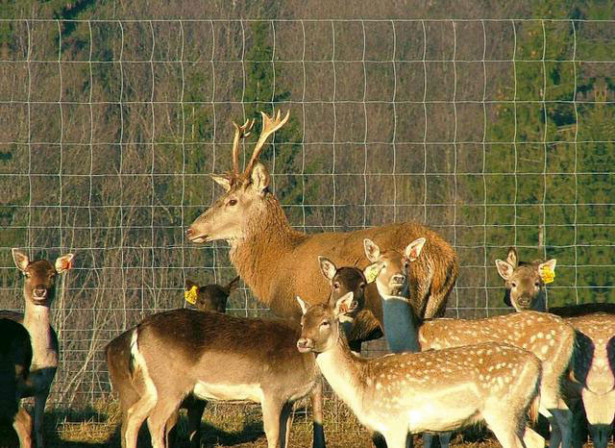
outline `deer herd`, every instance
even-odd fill
[[[244,171],[240,171],[239,149],[254,125],[253,119],[235,127],[231,172],[212,177],[226,192],[186,230],[186,238],[195,245],[224,239],[230,246],[230,259],[244,283],[280,320],[239,318],[225,314],[228,296],[238,287],[239,276],[226,285],[200,285],[186,280],[185,297],[196,309],[182,308],[153,314],[112,340],[104,349],[111,383],[120,400],[122,448],[137,448],[140,428],[146,420],[153,448],[165,448],[177,443],[175,429],[181,407],[187,409],[189,446],[201,447],[201,420],[207,401],[248,401],[260,404],[268,447],[288,447],[293,403],[306,396],[312,400],[313,447],[325,447],[321,375],[373,436],[375,445],[401,448],[413,445],[412,434],[424,433],[424,446],[433,446],[435,434],[446,448],[452,431],[483,421],[504,448],[545,448],[545,438],[532,428],[539,414],[549,421],[549,448],[581,448],[587,427],[595,448],[605,448],[611,439],[615,409],[615,306],[596,304],[549,309],[545,286],[555,278],[556,259],[522,262],[513,247],[505,260],[495,260],[497,271],[504,281],[504,302],[517,312],[480,319],[444,318],[447,301],[459,273],[456,251],[437,233],[417,223],[399,223],[344,233],[301,233],[291,227],[276,197],[270,191],[270,174],[258,159],[269,137],[286,123],[290,114],[264,115],[261,133]],[[53,264],[46,260],[31,261],[24,252],[13,248],[14,263],[24,276],[25,313],[0,311],[0,417],[13,425],[21,447],[43,447],[43,412],[59,362],[59,341],[49,319],[57,277],[73,268],[73,254],[61,255]],[[360,355],[361,343],[385,336],[391,355],[367,359]],[[34,397],[33,418],[19,402],[26,397]]]

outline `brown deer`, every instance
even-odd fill
[[[544,296],[544,284],[540,269],[541,261],[527,263],[520,261],[515,248],[510,248],[506,262],[496,259],[496,265],[500,274],[506,281],[507,290],[514,284],[514,289],[510,291],[510,304],[518,311],[522,309],[534,309],[562,316],[576,331],[576,348],[572,365],[572,371],[566,386],[570,403],[575,412],[573,429],[575,433],[584,422],[580,402],[583,403],[595,448],[605,448],[612,432],[612,424],[615,414],[615,305],[594,303],[559,307],[547,307],[545,300],[536,296]],[[581,447],[584,441],[576,436],[573,442],[575,447]],[[521,297],[525,299],[520,306],[515,297]],[[555,259],[549,260],[552,271],[555,266]],[[540,287],[536,288],[536,283],[540,283]]]
[[[57,258],[53,266],[48,260],[36,260],[31,262],[26,254],[14,248],[12,252],[15,264],[25,277],[24,288],[25,310],[24,314],[7,311],[0,311],[0,318],[7,318],[22,324],[27,330],[30,336],[32,347],[32,362],[22,397],[34,397],[34,437],[36,448],[44,447],[43,430],[43,422],[45,406],[58,365],[59,348],[57,336],[50,324],[50,308],[55,296],[55,277],[72,269],[74,254],[68,254]]]
[[[249,120],[242,126],[235,125],[236,129],[232,153],[233,172],[222,175],[213,175],[214,181],[223,187],[225,192],[208,210],[195,220],[186,232],[188,239],[194,243],[204,243],[217,240],[225,240],[231,245],[230,258],[238,272],[259,300],[279,316],[299,321],[301,312],[292,297],[300,295],[315,303],[323,303],[330,297],[327,281],[319,275],[315,260],[318,255],[323,255],[339,264],[364,266],[361,245],[364,238],[379,237],[386,246],[403,248],[412,240],[423,235],[429,238],[424,255],[413,271],[410,284],[420,308],[417,312],[419,316],[431,317],[443,314],[447,299],[458,274],[457,258],[453,248],[436,233],[417,223],[401,223],[344,233],[325,233],[307,234],[296,231],[290,225],[276,197],[269,191],[270,177],[268,170],[258,159],[269,136],[288,122],[289,113],[282,117],[279,111],[274,118],[262,113],[263,123],[262,130],[251,157],[244,171],[239,173],[239,141],[248,134],[254,122]],[[355,342],[381,336],[380,325],[382,313],[376,288],[366,290],[366,312],[359,315],[355,322],[350,340]]]
[[[517,252],[515,248],[509,248],[507,260],[496,259],[495,263],[499,274],[505,281],[505,294],[504,301],[506,305],[514,307],[516,311],[528,310],[543,311],[547,311],[545,275],[541,273],[546,269],[554,273],[556,265],[556,259],[542,260],[536,260],[531,263],[520,261]]]
[[[122,448],[126,448],[126,440],[125,435],[129,409],[147,393],[146,386],[141,377],[134,374],[131,365],[131,339],[134,331],[133,327],[112,340],[105,348],[105,352],[109,374],[112,386],[120,398],[120,407],[122,416],[121,433]],[[186,299],[200,311],[213,311],[224,312],[230,294],[238,287],[240,277],[236,277],[225,286],[214,284],[201,286],[190,280],[185,281]],[[207,402],[190,395],[182,402],[181,407],[187,409],[188,421],[188,430],[191,446],[197,448],[201,446],[201,421]],[[174,442],[175,436],[171,433],[179,417],[177,412],[169,419],[165,432],[170,440]]]
[[[448,431],[483,420],[495,434],[504,448],[540,447],[541,438],[524,425],[525,416],[531,406],[535,416],[539,398],[538,391],[541,374],[541,362],[531,353],[506,344],[487,343],[429,352],[396,354],[374,359],[364,359],[352,353],[340,328],[339,319],[341,315],[357,307],[352,291],[339,299],[335,307],[330,304],[311,305],[298,298],[303,311],[301,339],[297,342],[297,348],[303,353],[316,353],[316,363],[335,392],[351,409],[363,425],[383,435],[389,448],[406,448],[407,434],[428,431]]]
[[[399,323],[392,331],[405,332],[406,338],[414,337],[417,341],[421,351],[457,347],[479,343],[496,342],[506,343],[532,352],[542,361],[543,373],[540,389],[541,396],[540,413],[549,419],[553,429],[549,443],[551,448],[556,448],[561,444],[563,448],[569,448],[571,443],[570,428],[571,414],[561,396],[560,382],[567,372],[573,354],[575,339],[574,329],[559,317],[545,313],[530,311],[474,320],[441,318],[420,322],[409,304],[407,283],[410,272],[414,267],[414,263],[404,254],[410,253],[419,258],[423,245],[422,238],[410,244],[404,253],[393,250],[381,250],[373,241],[365,242],[366,252],[369,258],[376,261],[370,268],[377,270],[376,284],[384,303],[385,322],[387,313],[394,312]],[[389,303],[408,303],[405,314],[397,307],[389,306]]]
[[[218,313],[179,309],[152,315],[128,332],[130,355],[127,368],[143,387],[142,392],[125,412],[126,417],[122,430],[125,448],[136,447],[138,430],[146,417],[154,448],[167,447],[169,423],[186,397],[190,394],[201,400],[237,401],[244,400],[260,403],[263,410],[264,427],[269,447],[287,447],[292,403],[310,393],[320,382],[313,355],[298,353],[294,344],[299,337],[299,329],[291,323],[233,317]],[[314,446],[325,446],[321,422],[315,422]]]
[[[32,358],[32,348],[29,333],[22,325],[10,319],[0,318],[0,421],[11,422],[19,439],[20,448],[31,448],[31,432],[32,426],[30,414],[19,404],[26,384]]]

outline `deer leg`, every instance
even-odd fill
[[[580,399],[570,399],[569,404],[572,414],[571,439],[571,444],[573,448],[582,448],[587,441],[587,426],[588,424],[584,410]]]
[[[268,448],[280,448],[280,425],[282,417],[284,404],[273,398],[265,397],[262,403],[263,422]]]
[[[34,415],[34,432],[35,446],[38,448],[44,448],[43,423],[45,407],[46,401],[50,391],[44,391],[46,392],[36,395],[35,394]]]
[[[493,415],[489,414],[484,416],[485,421],[500,443],[503,448],[522,448],[525,446],[517,433],[518,422],[518,418],[511,419],[511,415]]]
[[[441,433],[438,433],[438,435],[440,443],[441,448],[449,448],[450,441],[452,437],[453,433],[451,432],[445,432]]]
[[[148,416],[156,404],[156,397],[151,394],[147,393],[142,397],[133,405],[128,409],[124,431],[124,435],[123,448],[136,448],[138,438],[139,430],[143,422]]]
[[[372,432],[371,436],[374,447],[379,448],[387,448],[387,445],[384,436],[378,432]]]
[[[561,445],[562,448],[571,448],[571,436],[572,414],[566,405],[563,400],[559,399],[557,408],[548,409],[551,415],[549,419],[551,424],[551,436],[549,442],[549,448],[557,448]]]
[[[201,442],[201,425],[202,417],[208,401],[198,399],[192,396],[187,399],[191,401],[187,407],[188,421],[188,431],[191,448],[200,448]]]
[[[167,421],[165,425],[165,442],[168,447],[172,447],[176,445],[177,441],[178,435],[177,423],[179,419],[179,409],[177,409],[171,416]]]
[[[310,396],[312,408],[313,420],[313,448],[324,448],[326,444],[323,423],[323,388],[322,379],[318,378]]]
[[[181,397],[175,397],[166,395],[163,399],[158,400],[149,415],[147,420],[153,448],[165,448],[168,446],[166,438],[167,435],[166,430],[168,421],[172,418],[174,414],[178,412],[178,408],[182,401]]]
[[[523,441],[525,448],[545,448],[545,439],[539,434],[531,428],[529,426],[525,426],[518,435]]]
[[[122,418],[121,425],[121,448],[126,448],[126,432],[128,420],[128,412],[131,406],[138,402],[140,398],[139,394],[132,388],[127,388],[121,391],[119,398],[120,398],[120,405]]]
[[[17,413],[14,420],[13,427],[19,439],[20,448],[31,448],[32,444],[31,436],[32,426],[32,421],[30,416],[24,408],[20,408]]]
[[[281,448],[287,448],[289,445],[290,430],[292,425],[292,417],[291,419],[293,405],[290,403],[286,403],[283,407],[280,416],[280,444]]]
[[[385,438],[387,448],[407,448],[407,441],[412,438],[410,434],[403,428],[393,428],[392,430],[387,432],[383,434],[384,440]]]

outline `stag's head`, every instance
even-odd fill
[[[48,260],[39,260],[31,261],[27,255],[14,247],[12,253],[15,264],[25,277],[24,288],[24,298],[33,305],[50,306],[54,298],[55,292],[55,280],[58,275],[72,269],[74,254],[68,254],[57,258],[53,266]]]
[[[372,264],[365,270],[369,281],[375,280],[379,291],[381,295],[390,296],[407,296],[408,290],[409,275],[411,263],[415,261],[419,256],[426,242],[426,238],[418,238],[410,243],[403,252],[393,249],[387,250],[383,250],[375,243],[369,239],[364,239],[364,245],[366,256]]]
[[[337,342],[343,333],[340,327],[340,323],[348,313],[353,313],[356,309],[358,305],[353,296],[353,292],[349,292],[332,303],[327,303],[310,305],[299,297],[296,298],[301,307],[303,315],[301,321],[301,337],[297,343],[298,350],[303,353],[307,352],[322,353],[332,348]]]
[[[251,157],[243,172],[239,173],[239,151],[241,140],[249,135],[255,120],[248,120],[241,127],[234,122],[235,132],[232,151],[233,167],[232,172],[220,175],[213,175],[213,180],[224,188],[225,192],[208,210],[196,219],[188,229],[186,233],[189,240],[194,243],[203,243],[216,240],[226,240],[232,242],[243,238],[246,224],[251,222],[265,210],[270,180],[269,173],[265,166],[257,161],[269,136],[279,129],[288,121],[289,113],[282,117],[280,111],[276,115],[271,117],[261,112],[263,120],[262,130]]]
[[[519,261],[518,254],[515,248],[510,248],[507,257],[505,261],[498,259],[495,262],[499,274],[505,281],[505,285],[506,291],[504,300],[507,305],[514,307],[516,311],[529,310],[546,311],[545,294],[545,285],[553,281],[556,264],[556,259],[550,259],[544,262],[539,260],[529,263]]]

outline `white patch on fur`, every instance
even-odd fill
[[[150,400],[157,401],[157,390],[149,374],[145,359],[139,350],[138,343],[138,327],[132,331],[130,346],[131,355],[134,360],[135,370],[140,372],[145,386],[146,391],[144,395],[148,396]]]
[[[239,401],[246,400],[258,403],[262,403],[264,399],[264,394],[262,389],[259,384],[235,384],[213,383],[208,383],[199,381],[195,386],[193,390],[194,395],[205,400],[232,401]]]

